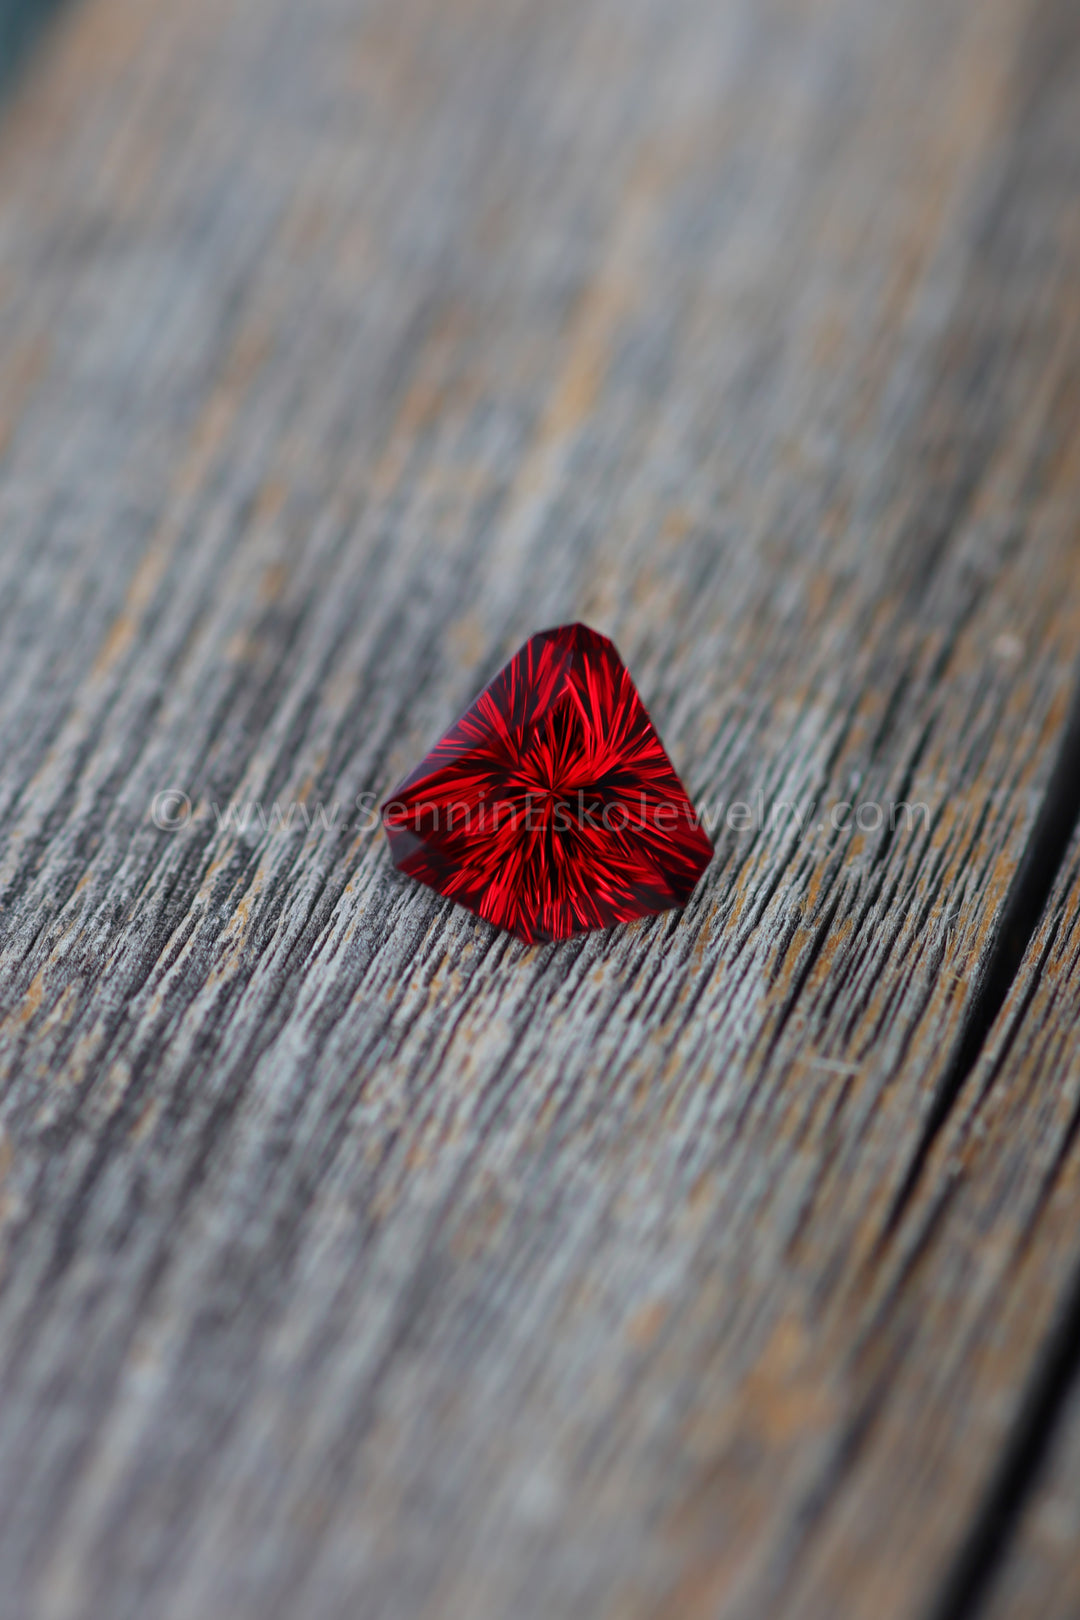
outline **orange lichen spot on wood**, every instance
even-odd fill
[[[676,544],[685,538],[693,529],[695,522],[694,514],[687,508],[678,507],[668,510],[664,518],[661,530],[661,534],[664,541],[671,544]]]
[[[506,1219],[508,1206],[495,1184],[489,1179],[464,1213],[463,1217],[452,1233],[449,1249],[456,1260],[463,1262],[475,1259],[489,1246]]]
[[[276,603],[284,593],[289,579],[289,571],[286,563],[278,561],[269,565],[264,571],[259,583],[258,592],[258,605],[264,609]]]
[[[38,1036],[43,1037],[56,1028],[64,1026],[71,1019],[79,1000],[79,985],[74,981],[70,981],[61,991],[38,1025]]]
[[[170,547],[155,537],[137,566],[129,586],[120,612],[112,623],[96,656],[91,675],[99,680],[120,660],[133,644],[142,619],[162,580],[170,555]]]
[[[820,1354],[802,1322],[790,1314],[779,1319],[743,1387],[741,1404],[751,1426],[757,1429],[771,1446],[787,1446],[811,1432],[825,1429],[837,1413],[836,1395],[826,1369],[820,1365]]]
[[[454,621],[449,627],[447,634],[448,646],[454,660],[460,667],[471,668],[478,664],[485,652],[487,641],[480,618],[475,612],[470,611]]]
[[[35,385],[47,369],[51,353],[51,345],[46,334],[37,334],[17,346],[0,379],[0,399],[2,406],[0,417],[0,454],[4,453]]]
[[[159,1116],[161,1104],[157,1097],[151,1096],[147,1100],[138,1113],[130,1128],[129,1135],[131,1140],[136,1143],[143,1141],[150,1135]]]
[[[658,1337],[670,1314],[670,1303],[661,1299],[654,1299],[643,1304],[634,1311],[627,1324],[626,1333],[631,1344],[638,1350],[647,1350]]]
[[[42,1003],[46,969],[44,965],[36,974],[23,997],[9,1017],[9,1022],[16,1027],[24,1026],[29,1023],[38,1011]]]

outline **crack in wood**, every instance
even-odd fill
[[[1080,819],[1080,687],[1078,683],[1050,780],[1027,846],[1007,896],[997,934],[958,1041],[954,1055],[944,1073],[907,1172],[891,1206],[883,1229],[882,1244],[893,1237],[920,1183],[933,1147],[965,1084],[980,1059],[991,1030],[1004,1007],[1065,860],[1071,836]]]
[[[934,1145],[981,1056],[1013,988],[1066,859],[1080,816],[1080,687],[1078,683],[1051,778],[1026,851],[1007,898],[999,931],[954,1057],[945,1074],[909,1170],[890,1211],[884,1238],[893,1237],[921,1179]],[[1020,1411],[968,1533],[941,1588],[929,1620],[967,1620],[977,1612],[1004,1557],[1080,1371],[1080,1271],[1078,1267],[1029,1382]],[[1054,941],[1051,933],[1025,987],[1025,1004],[1033,1000]],[[1075,1139],[1075,1123],[1067,1140]]]

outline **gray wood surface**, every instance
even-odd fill
[[[1000,1571],[986,1602],[987,1620],[1066,1620],[1080,1610],[1080,1390],[1075,1374],[1080,1332],[1080,1285],[1075,1256],[1076,1209],[1080,1193],[1075,1139],[1080,1118],[1080,1058],[1074,1033],[1080,996],[1080,939],[1076,920],[1080,905],[1080,849],[1073,848],[1041,932],[1047,954],[1046,969],[1033,993],[1032,1008],[1017,1028],[1017,1047],[1008,1056],[1004,1073],[1029,1092],[1023,1111],[1010,1110],[1008,1092],[1002,1088],[992,1108],[1000,1148],[992,1149],[1012,1180],[1009,1198],[1021,1217],[1016,1223],[1006,1264],[1007,1289],[998,1312],[1028,1310],[1056,1318],[1043,1346],[1037,1374],[1030,1380],[1029,1401],[1037,1409],[1049,1391],[1057,1397],[1054,1411],[1028,1412],[1028,1432],[1040,1424],[1046,1437],[1040,1458],[1015,1454],[1007,1460],[1013,1472],[1035,1473],[1029,1490],[1014,1501],[1010,1489],[1010,1467],[999,1467],[997,1525],[1011,1512],[1017,1523],[1015,1538],[999,1537]],[[1054,1298],[1053,1283],[1071,1270],[1070,1296]],[[1029,1237],[1036,1232],[1039,1241],[1029,1252]]]
[[[1018,1615],[1013,1590],[1075,1591],[1080,1557],[1070,1536],[1030,1541],[1043,1494],[1077,1481],[1068,1417],[1080,1345],[1077,1008],[1079,731],[1068,730],[1080,607],[1080,9],[1059,0],[83,0],[49,41],[0,128],[0,1068],[3,1074],[0,1314],[0,1581],[12,1619],[503,1620]],[[717,822],[718,854],[685,914],[531,950],[397,875],[366,813],[531,630],[579,617],[615,637],[691,794]]]
[[[1026,1620],[1030,1616],[1039,1616],[1041,1620],[1069,1620],[1080,1611],[1080,1583],[1078,1579],[1076,1549],[1080,1539],[1077,1481],[1080,1476],[1080,1429],[1075,1392],[1063,1423],[1055,1432],[1047,1473],[1027,1503],[1021,1519],[1016,1542],[1010,1545],[986,1610],[990,1620]]]

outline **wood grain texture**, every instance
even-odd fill
[[[86,0],[52,43],[0,132],[0,752],[4,1264],[0,1288],[0,1575],[14,1615],[349,1620],[913,1616],[1003,1597],[976,1569],[994,1485],[1020,1444],[1080,1255],[1074,1133],[1076,860],[1066,861],[999,1013],[1006,908],[1038,866],[1080,633],[1080,14],[1069,0],[196,0]],[[737,800],[765,808],[760,826],[720,826],[717,857],[684,915],[530,950],[397,876],[355,801],[387,790],[527,633],[576,617],[614,636],[695,799],[721,817]],[[167,787],[190,796],[191,818],[162,832],[149,809]],[[1055,1550],[1053,1580],[1076,1580],[1073,1547]]]
[[[1076,1393],[1055,1436],[1047,1470],[1024,1511],[1016,1541],[1005,1558],[985,1609],[991,1620],[1023,1620],[1035,1614],[1048,1620],[1066,1620],[1080,1609],[1080,1581],[1078,1577],[1076,1548],[1080,1539],[1080,1513],[1077,1506],[1077,1480],[1080,1475],[1080,1426]]]
[[[1080,1117],[1080,1068],[1074,1034],[1080,997],[1080,844],[1073,844],[1021,977],[1025,994],[1017,1003],[1019,1016],[1004,1021],[983,1062],[980,1090],[989,1094],[972,1109],[972,1123],[957,1134],[969,1142],[953,1158],[965,1186],[962,1195],[974,1214],[978,1204],[994,1215],[976,1217],[994,1237],[997,1277],[985,1296],[986,1346],[1003,1345],[1012,1316],[1031,1313],[1047,1323],[1038,1362],[1028,1379],[1026,1425],[1028,1433],[1041,1424],[1050,1436],[1044,1457],[1026,1456],[1022,1445],[998,1467],[998,1479],[988,1480],[986,1517],[998,1563],[983,1609],[991,1620],[1039,1614],[1048,1620],[1075,1614],[1080,1593],[1077,1524],[1077,1355],[1080,1350],[1080,1275],[1075,1242],[1078,1191],[1076,1141]],[[1011,1473],[1032,1473],[1027,1500],[1021,1502],[1015,1546],[999,1536]],[[1044,1411],[1048,1388],[1056,1391],[1057,1412]]]

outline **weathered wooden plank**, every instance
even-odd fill
[[[923,1589],[924,1601],[911,1610],[946,1618],[983,1611],[1025,1483],[1056,1420],[1056,1407],[1077,1369],[1080,1268],[1076,1229],[1080,1101],[1075,1044],[1080,958],[1080,844],[1074,846],[963,1100],[935,1145],[901,1237],[892,1251],[850,1282],[866,1289],[864,1334],[853,1355],[831,1337],[829,1319],[822,1320],[816,1354],[845,1368],[849,1398],[858,1389],[863,1405],[849,1414],[846,1451],[838,1460],[832,1487],[790,1568],[764,1570],[755,1590],[763,1612],[827,1613],[831,1601],[843,1611],[857,1592],[856,1613],[894,1606],[898,1584]],[[958,1524],[957,1500],[970,1509],[970,1523],[944,1582],[926,1582],[926,1569],[905,1573],[912,1548],[935,1569]],[[1077,1545],[1060,1541],[1039,1572],[1046,1591],[1075,1582]],[[986,1613],[1001,1607],[1015,1575],[1007,1568],[1002,1591],[994,1593]],[[1054,1613],[1039,1601],[1016,1613]]]
[[[1047,1143],[1064,1152],[1070,1091],[1046,1134],[1036,1067],[976,1070],[951,1111],[959,1049],[1062,736],[1077,630],[1078,19],[1069,3],[904,4],[496,3],[89,0],[9,119],[0,146],[3,692],[5,1268],[0,1304],[0,1566],[16,1602],[48,1614],[423,1615],[917,1613],[942,1592],[1028,1386],[1076,1253],[1041,1203]],[[530,629],[580,616],[615,635],[696,797],[816,808],[722,835],[717,861],[684,917],[531,952],[398,879],[353,804],[385,789]],[[215,805],[340,805],[331,827],[218,827]],[[169,785],[190,794],[194,815],[175,835],[155,829],[147,807]],[[830,825],[839,803],[885,806],[883,826]],[[888,821],[899,801],[925,803],[928,819]],[[1033,1219],[1025,1265],[1008,1247]]]
[[[1039,1324],[1040,1351],[1023,1390],[1021,1413],[992,1472],[988,1473],[974,1536],[958,1566],[956,1588],[966,1581],[990,1620],[1038,1614],[1052,1620],[1076,1613],[1080,1574],[1077,1500],[1080,1460],[1077,1444],[1077,1373],[1080,1368],[1080,1267],[1076,1231],[1080,1089],[1075,1034],[1080,986],[1080,848],[1074,840],[1007,1010],[981,1064],[968,1117],[956,1123],[954,1140],[942,1150],[941,1196],[952,1204],[947,1222],[962,1221],[972,1235],[953,1246],[976,1257],[966,1288],[979,1298],[979,1316],[967,1330],[971,1346],[957,1345],[953,1359],[964,1371],[952,1398],[970,1414],[993,1395],[993,1362],[1009,1349],[1017,1321]],[[1015,1546],[1009,1535],[1019,1514]]]

